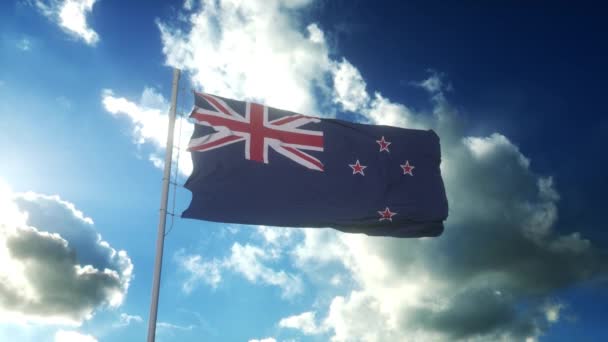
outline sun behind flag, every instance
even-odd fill
[[[439,138],[432,130],[426,131],[353,123],[335,119],[323,119],[281,110],[254,103],[237,101],[202,93],[195,93],[195,106],[190,116],[196,125],[189,147],[195,168],[184,186],[192,192],[192,201],[182,217],[219,222],[290,227],[328,227],[347,232],[379,236],[410,237],[439,236],[443,231],[443,221],[447,218],[448,206],[440,170],[440,151]]]

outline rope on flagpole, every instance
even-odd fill
[[[173,230],[175,223],[175,217],[176,199],[177,187],[184,188],[184,184],[178,183],[179,171],[179,166],[180,154],[183,149],[181,145],[182,127],[183,121],[185,117],[184,102],[185,104],[185,87],[180,85],[179,89],[180,91],[178,96],[180,97],[178,114],[179,122],[179,126],[177,144],[174,144],[173,149],[177,151],[177,154],[175,162],[175,168],[173,172],[173,178],[170,182],[170,184],[173,188],[172,205],[171,212],[167,212],[171,217],[170,225],[165,234],[165,238]]]
[[[178,186],[177,180],[179,173],[179,163],[181,148],[179,147],[181,142],[182,125],[184,114],[183,116],[183,111],[180,111],[179,118],[179,124],[177,144],[177,149],[176,162],[175,160],[176,166],[174,172],[173,180],[171,183],[173,187],[172,196],[172,207],[170,215],[171,216],[169,228],[168,228],[166,234],[165,232],[165,237],[169,235],[169,233],[173,230],[175,222],[176,195],[177,191],[177,184]]]

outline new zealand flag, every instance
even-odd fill
[[[439,137],[432,131],[427,131],[352,123],[335,119],[324,119],[302,115],[253,103],[236,101],[201,93],[195,93],[195,106],[190,116],[196,126],[189,146],[194,166],[192,173],[184,186],[192,192],[192,201],[182,217],[229,223],[291,227],[329,227],[345,232],[381,236],[406,237],[439,236],[443,231],[443,221],[447,218],[448,206],[440,170],[441,159]]]

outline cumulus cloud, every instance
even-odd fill
[[[0,316],[5,320],[22,322],[31,321],[46,323],[78,324],[91,317],[99,306],[117,307],[121,305],[127,292],[134,267],[126,252],[114,250],[95,230],[92,219],[87,217],[72,204],[58,197],[31,193],[13,193],[6,185],[0,184],[0,257],[3,266],[0,270]]]
[[[54,342],[97,342],[98,340],[94,337],[92,335],[84,334],[74,331],[58,330],[55,334],[54,338]]]
[[[285,246],[292,244],[298,236],[297,231],[293,229],[287,229],[280,227],[256,226],[253,236],[257,241],[260,237],[262,241],[262,246],[260,246],[271,259],[280,259],[283,255]]]
[[[560,303],[549,303],[544,307],[544,311],[545,315],[547,321],[552,323],[556,322],[560,320],[560,313],[564,307],[564,305]]]
[[[92,12],[93,6],[98,0],[35,0],[34,4],[40,12],[55,22],[66,32],[79,39],[82,39],[87,45],[95,45],[99,40],[99,36],[94,30],[90,28],[87,22],[87,15]]]
[[[276,286],[282,289],[282,297],[291,297],[303,291],[303,284],[301,279],[298,275],[294,275],[281,270],[277,271],[266,265],[267,262],[272,262],[277,256],[273,253],[256,246],[248,244],[242,245],[237,242],[232,245],[230,255],[220,259],[215,258],[207,261],[205,261],[201,255],[191,254],[185,254],[182,250],[176,254],[176,260],[181,270],[189,275],[183,286],[184,292],[189,293],[200,283],[205,283],[215,289],[221,281],[221,272],[225,270],[231,271],[242,276],[251,283]]]
[[[413,128],[418,129],[422,129],[426,127],[426,117],[415,117],[413,111],[404,104],[395,103],[384,97],[379,93],[375,93],[372,101],[357,109],[361,112],[365,114],[365,116],[371,123],[391,126]]]
[[[436,71],[431,69],[427,71],[431,74],[428,78],[420,82],[413,82],[413,84],[420,87],[424,89],[430,93],[439,93],[445,90],[450,91],[452,90],[452,85],[449,83],[445,84],[444,80],[445,74]]]
[[[106,111],[115,117],[127,117],[133,126],[132,132],[135,144],[140,145],[147,143],[155,147],[155,152],[151,153],[148,158],[155,167],[162,169],[164,166],[164,158],[160,155],[166,145],[168,126],[168,114],[170,105],[163,95],[153,88],[145,87],[138,102],[134,102],[126,98],[115,96],[112,90],[108,89],[102,90],[102,103]],[[174,139],[174,146],[185,152],[191,135],[193,131],[193,127],[185,118],[178,116],[176,122],[176,129]],[[189,175],[192,170],[192,160],[184,153],[182,158],[179,159],[178,170],[183,175]],[[181,134],[178,133],[181,126]]]
[[[183,6],[184,9],[187,10],[192,10],[192,9],[194,5],[194,0],[185,0]]]
[[[187,31],[180,29],[183,23],[157,21],[160,32],[167,64],[184,70],[196,89],[231,98],[254,100],[279,108],[296,111],[307,114],[319,114],[320,108],[315,92],[332,94],[328,79],[334,69],[340,75],[350,72],[347,60],[340,63],[330,61],[329,54],[322,30],[314,23],[309,24],[303,32],[299,31],[292,19],[293,11],[309,4],[312,0],[232,1],[220,1],[204,0],[199,7],[191,1],[185,1],[183,6],[185,19],[190,26]],[[158,150],[147,158],[157,167],[162,167],[163,161],[160,154],[166,143],[168,101],[152,88],[145,88],[140,100],[136,102],[114,94],[113,90],[105,89],[102,94],[102,102],[106,110],[116,116],[127,116],[134,125],[133,134],[138,144],[149,143]],[[182,137],[178,145],[185,149],[192,133],[192,125],[184,119]],[[192,169],[191,160],[187,157],[180,161],[179,171],[188,176]],[[345,89],[344,97],[352,97],[355,90]]]
[[[186,255],[183,251],[179,251],[175,257],[177,263],[184,272],[188,274],[188,278],[182,285],[183,291],[188,294],[192,292],[197,285],[202,282],[214,288],[216,288],[221,281],[221,272],[223,265],[222,261],[215,259],[208,261],[204,261],[201,255]]]
[[[307,335],[312,335],[320,333],[326,330],[321,327],[317,327],[315,314],[317,313],[309,311],[296,315],[288,317],[281,319],[279,323],[279,327],[296,329],[301,331]]]
[[[438,87],[428,87],[434,106],[432,116],[416,113],[377,94],[373,102],[361,110],[374,122],[385,120],[410,127],[434,128],[442,138],[443,161],[442,168],[450,205],[450,215],[442,238],[413,240],[379,239],[311,230],[306,230],[303,242],[293,250],[296,264],[304,268],[337,261],[347,269],[358,286],[347,295],[334,297],[329,304],[326,316],[315,323],[333,330],[332,341],[346,341],[354,339],[369,341],[400,340],[484,340],[537,338],[552,324],[558,321],[562,306],[541,304],[560,289],[601,276],[606,276],[606,253],[594,247],[577,233],[565,235],[556,231],[558,194],[551,178],[537,175],[530,169],[531,163],[507,137],[498,133],[485,137],[467,137],[456,122],[457,116]],[[377,111],[378,107],[391,108],[387,111]],[[375,105],[380,100],[383,106]]]
[[[342,61],[333,65],[333,77],[334,93],[335,97],[334,102],[340,104],[344,110],[351,111],[357,111],[368,103],[369,99],[369,96],[366,90],[366,84],[359,71],[349,62],[345,59],[342,59]]]
[[[203,0],[199,11],[187,13],[188,30],[180,30],[181,25],[163,21],[158,22],[167,63],[190,73],[195,87],[214,94],[239,99],[252,99],[265,102],[271,106],[311,114],[319,113],[314,93],[315,90],[326,90],[325,74],[332,68],[322,32],[315,23],[309,24],[304,32],[297,29],[292,16],[293,11],[310,3],[310,0],[234,1]]]
[[[262,261],[273,258],[261,248],[247,244],[245,246],[235,243],[231,249],[231,255],[227,262],[228,267],[244,276],[248,280],[253,283],[259,283],[279,286],[282,290],[283,296],[290,297],[302,292],[303,288],[302,282],[299,276],[290,274],[282,270],[276,271],[264,265]]]

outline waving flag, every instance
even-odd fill
[[[447,202],[440,170],[440,148],[438,136],[432,131],[417,130],[360,124],[333,119],[322,119],[289,112],[254,103],[237,101],[195,92],[195,106],[190,116],[196,126],[189,147],[195,167],[185,186],[192,192],[192,202],[182,217],[219,222],[292,227],[330,227],[346,232],[383,236],[406,237],[439,236],[443,231],[443,222],[447,217]]]

